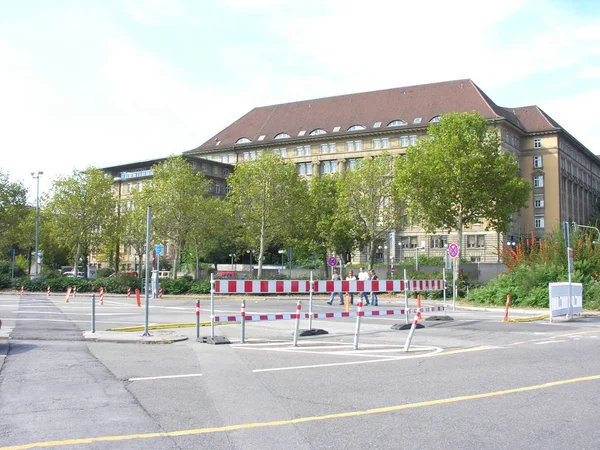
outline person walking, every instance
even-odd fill
[[[353,272],[353,270],[351,270],[348,272],[348,276],[346,278],[347,281],[354,281],[357,279]],[[353,292],[349,292],[350,298],[350,304],[353,304],[353,297],[354,293]]]
[[[372,288],[371,295],[371,302],[372,306],[378,306],[378,299],[377,292],[373,289]],[[370,280],[376,280],[379,278],[378,277],[374,269],[370,269]]]
[[[340,281],[341,279],[340,275],[339,270],[338,268],[334,268],[333,271],[332,280],[335,281]],[[337,292],[333,291],[330,296],[330,298],[328,302],[326,302],[330,305],[332,305],[336,293]],[[338,292],[340,299],[340,304],[343,304],[343,297],[341,292]]]
[[[364,267],[360,267],[358,276],[358,280],[364,281],[368,281],[369,279],[369,275],[366,271],[365,273]],[[361,293],[360,291],[360,299],[364,299],[365,303],[365,305],[369,305],[369,300],[367,295],[366,292],[362,291]]]

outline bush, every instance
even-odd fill
[[[188,291],[188,293],[193,294],[209,294],[210,292],[210,282],[209,280],[206,280],[202,281],[197,281],[192,283]]]

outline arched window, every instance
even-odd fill
[[[242,144],[251,143],[251,140],[245,137],[241,137],[243,138],[239,138],[236,142],[236,144]]]
[[[391,121],[387,126],[389,127],[402,126],[406,126],[407,124],[408,123],[402,120],[393,120],[395,121]]]
[[[349,127],[347,131],[353,131],[364,130],[367,128],[361,125],[352,125],[354,126]]]
[[[273,138],[275,139],[279,139],[290,138],[290,135],[286,133],[279,133]]]
[[[327,134],[327,132],[323,129],[313,129],[315,130],[311,131],[310,136],[314,136],[318,135]]]
[[[433,117],[430,121],[430,123],[438,123],[440,120],[440,116],[437,116]]]

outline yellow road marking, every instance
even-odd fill
[[[443,355],[455,354],[460,353],[479,351],[483,350],[494,349],[498,348],[500,347],[491,346],[487,346],[482,346],[468,348],[455,350],[438,353],[438,356]]]
[[[589,376],[569,379],[529,386],[485,393],[400,405],[366,410],[307,417],[277,421],[250,423],[225,426],[152,433],[110,436],[41,442],[0,448],[0,450],[24,450],[34,448],[87,444],[98,442],[123,441],[137,439],[148,439],[162,437],[172,437],[222,432],[267,427],[291,425],[326,420],[387,413],[410,409],[447,404],[513,394],[543,389],[587,381],[600,380],[600,375]]]

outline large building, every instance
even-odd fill
[[[496,130],[502,138],[503,150],[514,154],[520,164],[522,176],[529,180],[533,187],[528,204],[514,220],[512,229],[504,236],[484,230],[483,225],[466,228],[462,244],[463,255],[474,262],[497,262],[500,242],[515,242],[533,233],[538,238],[550,233],[555,225],[563,221],[586,224],[596,204],[600,187],[600,162],[593,153],[537,106],[499,107],[470,79],[453,81],[337,96],[255,108],[195,149],[183,153],[229,164],[253,159],[263,151],[275,152],[296,164],[299,173],[308,176],[319,176],[351,169],[362,158],[385,151],[398,156],[427,133],[427,127],[445,113],[476,111],[488,120],[490,128]],[[417,227],[396,230],[395,242],[390,243],[390,257],[396,260],[415,253],[423,245],[425,254],[441,257],[448,242],[458,242],[458,235],[442,233],[430,235]]]

